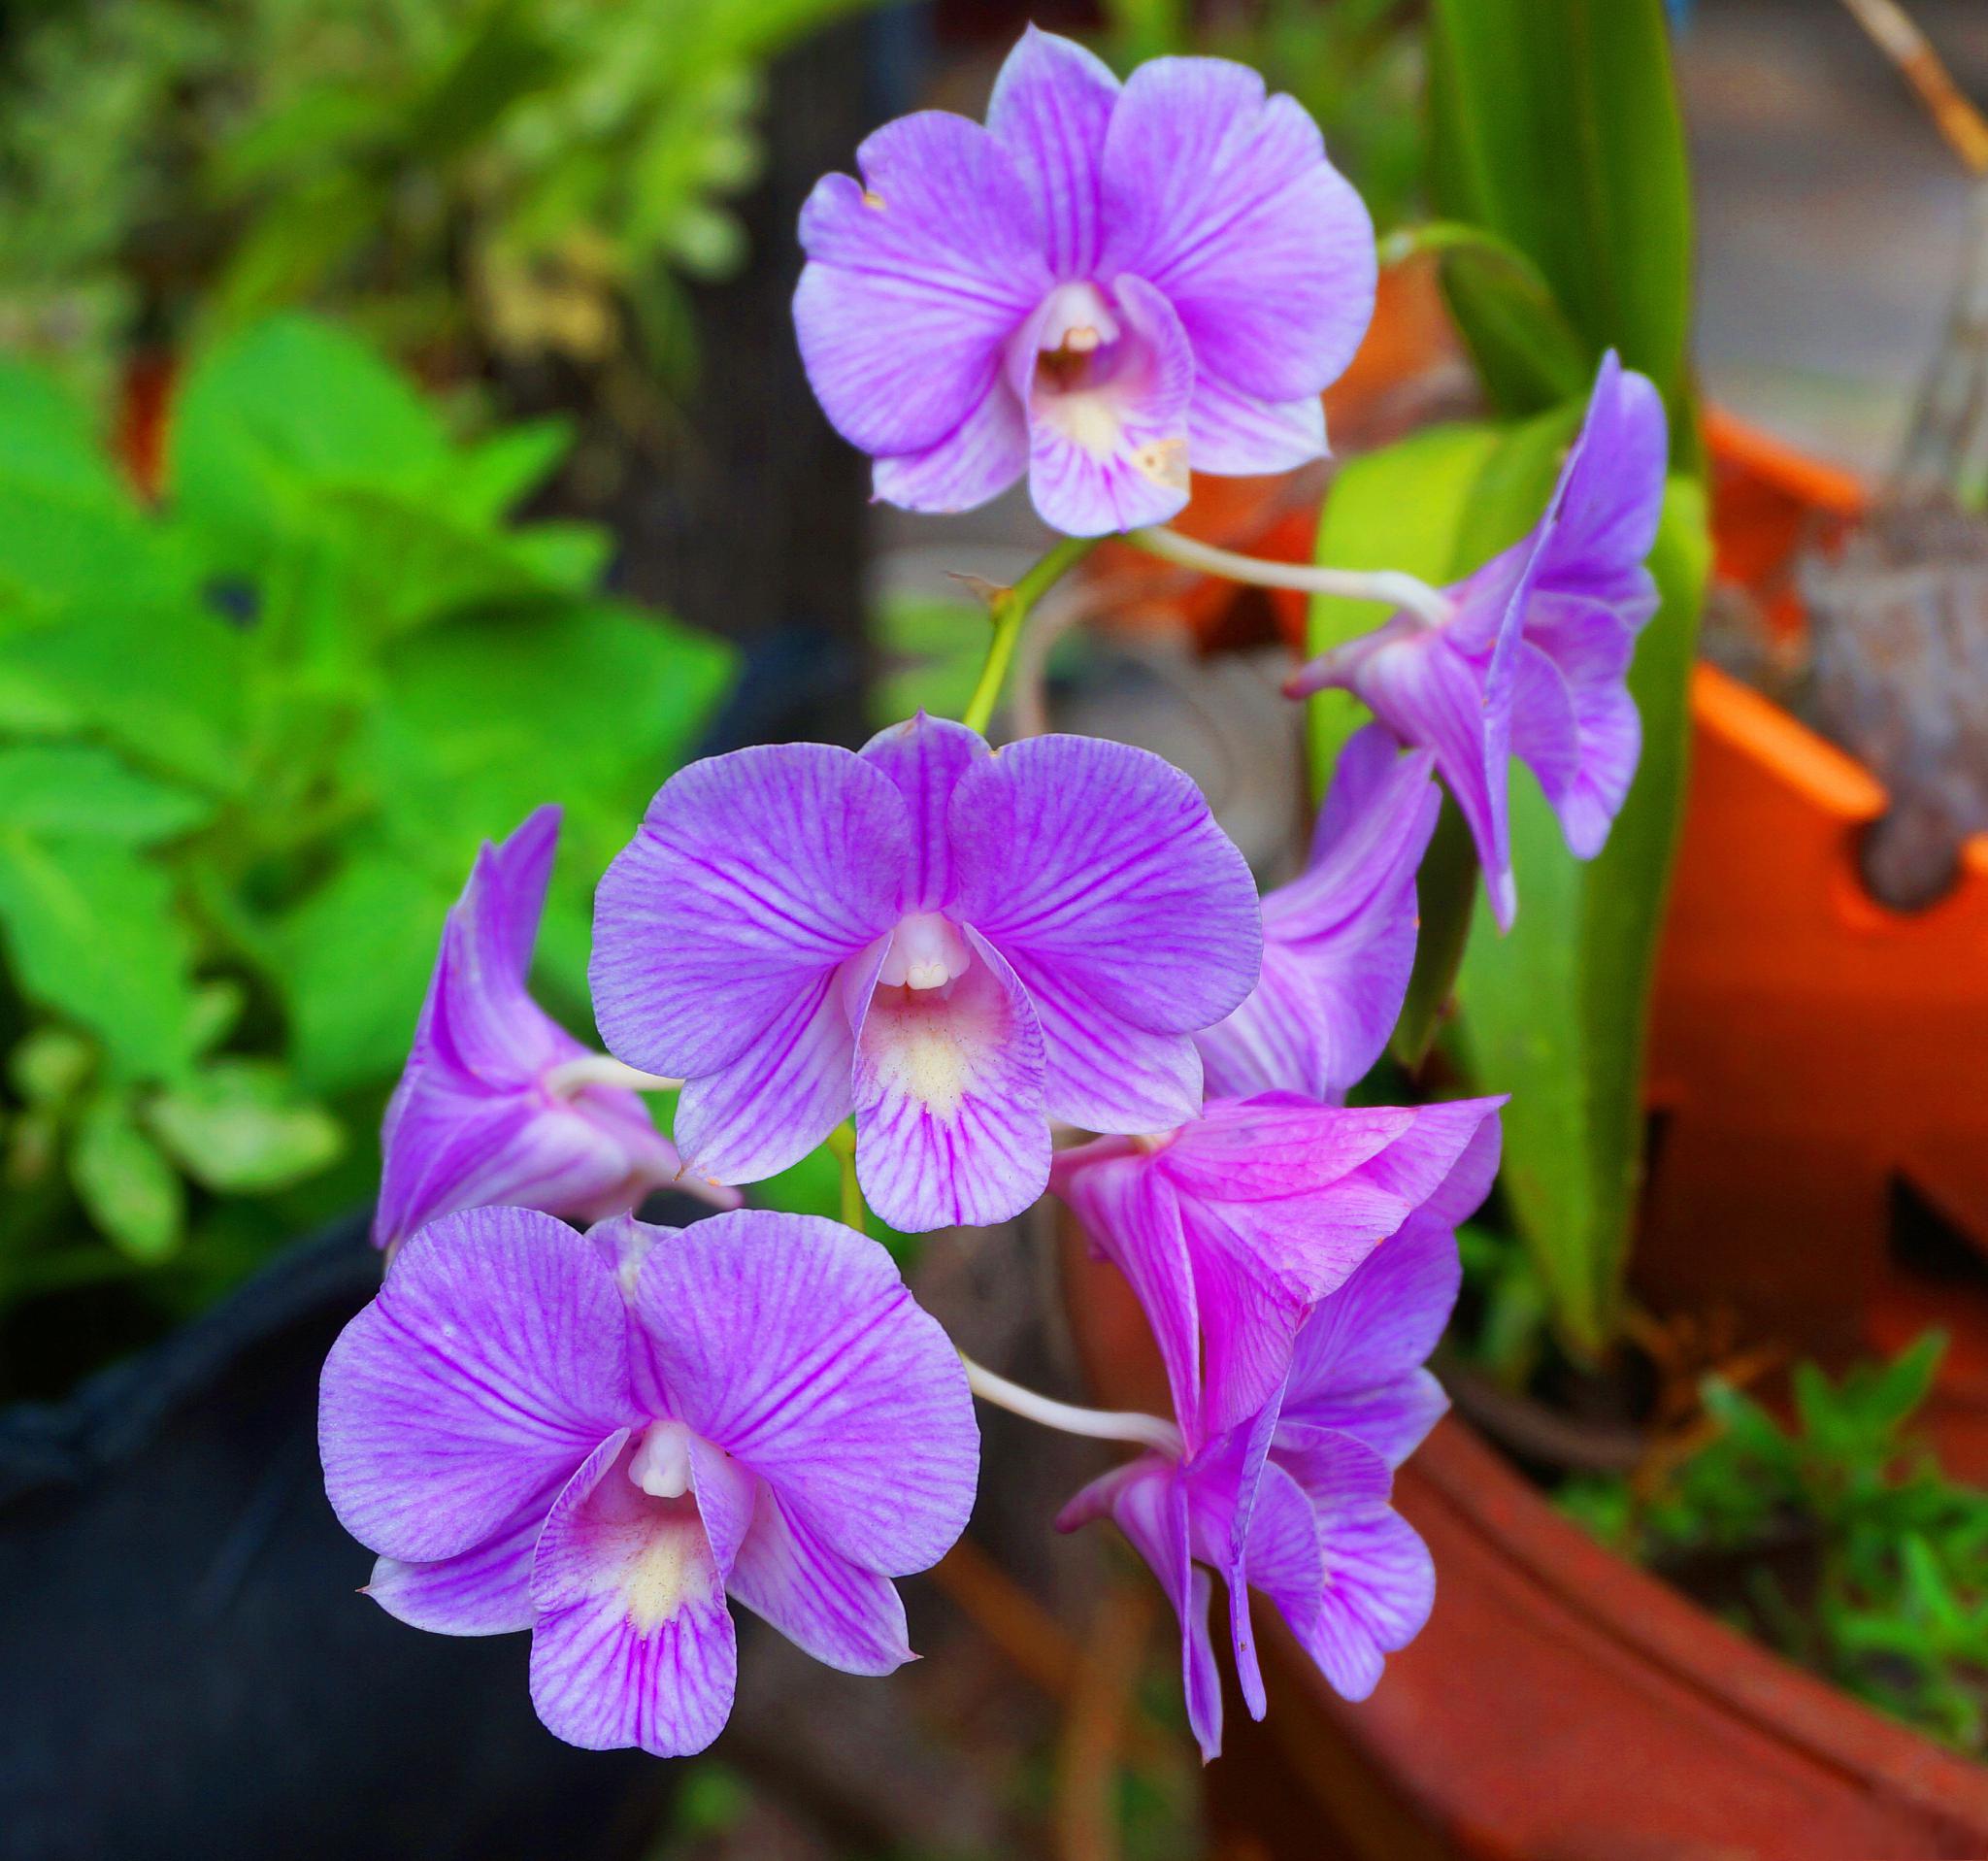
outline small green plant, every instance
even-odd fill
[[[279,0],[106,0],[106,5],[28,7],[10,34],[10,62],[0,87],[0,344],[96,364],[148,325],[182,331],[189,317],[210,336],[288,305],[335,306],[399,351],[446,349],[607,363],[630,348],[653,364],[683,354],[682,283],[729,275],[745,257],[746,235],[727,203],[758,174],[763,65],[787,43],[873,0],[424,0],[320,6]]]
[[[481,838],[505,834],[542,800],[565,803],[568,860],[547,914],[541,960],[549,1002],[579,1018],[588,942],[587,872],[597,871],[691,741],[729,674],[724,648],[598,592],[607,539],[580,525],[510,522],[507,513],[559,462],[568,437],[558,424],[518,427],[464,444],[411,386],[350,337],[294,316],[259,324],[196,360],[174,410],[162,501],[142,503],[98,443],[91,415],[40,373],[0,363],[0,1315],[41,1290],[125,1274],[188,1301],[234,1278],[299,1223],[364,1199],[376,1164],[371,1132],[405,1053],[445,913]]]
[[[1932,1385],[1945,1339],[1932,1332],[1887,1364],[1857,1365],[1836,1383],[1810,1363],[1793,1373],[1793,1426],[1719,1378],[1706,1379],[1703,1401],[1717,1433],[1643,1502],[1621,1478],[1580,1479],[1562,1489],[1559,1503],[1597,1536],[1646,1563],[1725,1593],[1740,1625],[1870,1703],[1976,1757],[1988,1755],[1988,1495],[1947,1479],[1909,1429]]]

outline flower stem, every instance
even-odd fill
[[[545,1088],[557,1097],[568,1097],[587,1085],[602,1085],[645,1092],[658,1092],[679,1089],[684,1080],[643,1072],[606,1054],[588,1054],[554,1066],[542,1077]]]
[[[1147,552],[1181,566],[1249,584],[1375,601],[1392,608],[1405,609],[1434,626],[1445,625],[1453,615],[1449,598],[1415,577],[1400,571],[1361,571],[1270,561],[1240,554],[1196,541],[1163,526],[1130,532],[1127,540]]]
[[[981,672],[961,719],[967,726],[984,735],[1005,685],[1024,621],[1033,606],[1063,575],[1094,548],[1099,538],[1066,538],[1046,552],[1013,586],[995,588],[986,593],[993,629]]]
[[[827,1140],[827,1147],[839,1161],[841,1176],[840,1216],[843,1222],[859,1234],[868,1234],[868,1208],[855,1170],[855,1133],[852,1123],[845,1121],[832,1130]]]
[[[1184,1451],[1179,1430],[1170,1421],[1142,1412],[1098,1411],[1070,1405],[1044,1396],[1014,1383],[960,1353],[972,1391],[984,1401],[1050,1428],[1082,1437],[1126,1442],[1148,1447],[1177,1460]]]

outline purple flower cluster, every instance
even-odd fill
[[[481,853],[449,919],[406,1072],[386,1115],[376,1240],[390,1249],[383,1287],[336,1343],[322,1378],[320,1446],[333,1507],[378,1559],[368,1594],[406,1622],[453,1635],[530,1630],[532,1698],[547,1726],[577,1745],[683,1754],[709,1745],[731,1711],[738,1603],[835,1668],[880,1676],[911,1657],[895,1581],[944,1555],[972,1509],[979,1453],[970,1387],[1046,1419],[1075,1412],[965,1365],[876,1244],[828,1219],[740,1209],[737,1186],[784,1171],[853,1120],[853,1173],[867,1203],[902,1230],[1006,1221],[1052,1189],[1140,1299],[1165,1363],[1173,1418],[1089,1415],[1083,1430],[1155,1445],[1080,1491],[1059,1521],[1115,1520],[1179,1612],[1189,1716],[1204,1754],[1219,1749],[1221,1703],[1209,1612],[1219,1575],[1244,1704],[1266,1708],[1248,1596],[1263,1594],[1335,1688],[1361,1699],[1433,1606],[1429,1553],[1390,1502],[1392,1475],[1445,1407],[1426,1365],[1458,1288],[1456,1233],[1498,1169],[1500,1099],[1347,1108],[1399,1016],[1416,952],[1416,878],[1446,784],[1472,827],[1500,920],[1514,909],[1507,795],[1513,755],[1532,768],[1577,855],[1597,852],[1625,795],[1640,747],[1624,672],[1656,596],[1645,566],[1663,488],[1665,420],[1652,387],[1608,358],[1546,512],[1531,534],[1446,592],[1305,668],[1295,689],[1348,688],[1376,717],[1342,752],[1301,876],[1264,897],[1188,778],[1140,748],[1065,735],[993,748],[974,729],[921,714],[851,750],[791,743],[705,759],[668,780],[598,888],[590,982],[608,1055],[591,1052],[532,1002],[526,980],[558,827],[549,808]],[[1040,512],[1077,535],[1159,521],[1185,499],[1188,470],[1280,470],[1324,450],[1318,393],[1352,354],[1372,310],[1372,228],[1298,106],[1220,60],[1160,59],[1122,83],[1072,43],[1031,31],[1002,71],[985,126],[933,112],[887,126],[809,201],[797,321],[805,363],[831,419],[875,457],[878,494],[918,509],[960,509],[1027,475]],[[676,1230],[635,1218],[648,1190],[681,1181],[727,1211]],[[679,1085],[672,1147],[637,1095]]]

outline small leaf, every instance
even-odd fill
[[[35,1029],[20,1040],[10,1058],[9,1079],[24,1101],[36,1106],[58,1105],[75,1096],[87,1081],[96,1064],[95,1050],[88,1042],[62,1027],[47,1026]]]
[[[248,1060],[222,1060],[199,1072],[186,1084],[152,1099],[146,1113],[151,1128],[187,1174],[207,1187],[224,1193],[261,1193],[284,1188],[326,1168],[344,1147],[341,1126],[322,1107],[297,1098],[284,1068],[272,1063]]]
[[[103,1096],[92,1103],[80,1122],[70,1152],[70,1175],[79,1197],[93,1221],[124,1253],[142,1264],[155,1264],[179,1248],[184,1226],[184,1192],[179,1177],[156,1147],[132,1119],[128,1102],[120,1096]]]
[[[0,817],[12,827],[40,834],[93,836],[143,847],[176,837],[205,823],[212,816],[213,805],[201,796],[135,773],[107,749],[83,744],[0,746]]]
[[[176,911],[169,875],[111,842],[43,839],[0,828],[0,922],[17,979],[24,993],[97,1033],[111,1056],[133,1079],[172,1078],[191,1057],[192,991],[187,973],[192,953],[191,937]]]

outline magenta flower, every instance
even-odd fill
[[[1581,859],[1598,854],[1627,793],[1640,750],[1640,719],[1625,681],[1637,633],[1658,607],[1656,584],[1643,563],[1653,544],[1663,497],[1667,440],[1663,402],[1646,378],[1622,370],[1612,350],[1603,361],[1583,424],[1541,521],[1528,535],[1448,590],[1455,617],[1439,629],[1404,612],[1371,634],[1313,659],[1286,687],[1296,697],[1332,685],[1355,692],[1402,743],[1427,747],[1472,829],[1497,920],[1508,928],[1516,909],[1508,826],[1508,757],[1525,761],[1558,814],[1569,848]]]
[[[808,260],[794,304],[801,355],[830,422],[874,458],[877,496],[915,511],[959,511],[986,501],[1027,473],[1037,512],[1066,533],[1088,536],[1165,520],[1185,504],[1190,469],[1221,474],[1281,472],[1326,451],[1320,394],[1351,359],[1373,313],[1376,265],[1372,223],[1355,191],[1328,163],[1316,125],[1289,95],[1268,96],[1258,74],[1226,60],[1172,57],[1146,63],[1124,84],[1080,46],[1031,28],[1006,60],[983,126],[945,112],[923,112],[885,125],[857,151],[863,182],[833,174],[817,183],[800,221]]]
[[[1426,1204],[1450,1227],[1489,1186],[1480,1162],[1488,1144],[1495,1168],[1498,1098],[1409,1108],[1342,1109],[1280,1093],[1209,1103],[1201,1118],[1162,1138],[1104,1138],[1057,1154],[1050,1186],[1074,1210],[1093,1246],[1121,1268],[1153,1326],[1184,1439],[1191,1453],[1261,1408],[1285,1378],[1301,1325],[1318,1302],[1341,1287],[1371,1253]]]
[[[1230,1598],[1229,1623],[1239,1679],[1251,1716],[1262,1719],[1267,1704],[1248,1609],[1249,1590],[1265,1594],[1337,1691],[1350,1700],[1366,1699],[1379,1679],[1385,1654],[1406,1645],[1424,1626],[1434,1601],[1434,1569],[1422,1539],[1390,1506],[1391,1472],[1381,1456],[1349,1435],[1312,1428],[1290,1442],[1278,1431],[1276,1392],[1264,1408],[1182,1461],[1146,1453],[1079,1491],[1056,1520],[1063,1531],[1109,1514],[1154,1572],[1181,1622],[1183,1681],[1190,1723],[1206,1760],[1220,1751],[1222,1704],[1209,1623],[1213,1571],[1222,1574]]]
[[[1388,1041],[1406,995],[1414,956],[1417,926],[1415,875],[1435,826],[1440,804],[1430,751],[1399,755],[1394,740],[1379,726],[1368,726],[1344,747],[1316,824],[1307,871],[1263,898],[1264,953],[1260,980],[1251,995],[1222,1022],[1197,1036],[1209,1095],[1238,1098],[1268,1091],[1293,1091],[1318,1101],[1337,1100],[1371,1068]]]
[[[587,1220],[632,1208],[652,1188],[677,1183],[682,1166],[675,1147],[656,1131],[640,1096],[624,1088],[562,1080],[589,1051],[532,1002],[526,984],[558,835],[560,809],[552,805],[536,811],[501,845],[482,846],[458,903],[451,909],[407,1066],[387,1108],[381,1136],[384,1168],[372,1231],[376,1246],[390,1246],[445,1213],[506,1202]],[[738,1206],[737,1194],[688,1175],[681,1185],[721,1207]]]
[[[1212,1570],[1225,1578],[1238,1673],[1249,1710],[1260,1720],[1266,1705],[1246,1600],[1251,1587],[1267,1595],[1333,1686],[1348,1699],[1366,1698],[1379,1678],[1385,1654],[1406,1645],[1427,1621],[1435,1578],[1426,1546],[1389,1504],[1390,1470],[1408,1457],[1447,1407],[1441,1387],[1424,1367],[1453,1306],[1460,1279],[1454,1229],[1487,1194],[1499,1158],[1499,1122],[1481,1107],[1468,1139],[1433,1190],[1343,1280],[1307,1313],[1283,1354],[1272,1358],[1269,1394],[1198,1445],[1194,1410],[1178,1411],[1187,1447],[1182,1459],[1149,1452],[1079,1492],[1057,1521],[1062,1530],[1110,1514],[1156,1574],[1181,1620],[1187,1710],[1206,1758],[1220,1749],[1221,1703],[1209,1629]],[[1204,1301],[1199,1313],[1209,1362],[1218,1361],[1225,1306]]]
[[[1249,872],[1188,779],[1147,751],[1069,735],[1033,738],[994,753],[966,726],[922,716],[880,733],[860,754],[817,744],[750,748],[691,766],[665,784],[598,890],[592,981],[598,1017],[612,1051],[631,1064],[684,1077],[676,1138],[698,1170],[725,1182],[750,1181],[789,1166],[853,1112],[860,1183],[876,1212],[903,1230],[1006,1219],[1039,1197],[1048,1178],[1050,1117],[1108,1132],[1160,1128],[1194,1115],[1202,1093],[1194,1032],[1223,1018],[1250,990],[1260,959],[1260,918]]]
[[[894,1579],[936,1563],[962,1531],[975,1494],[978,1439],[962,1365],[938,1325],[914,1304],[882,1247],[827,1219],[749,1210],[718,1215],[678,1232],[619,1219],[607,1237],[585,1238],[535,1211],[485,1208],[444,1217],[403,1246],[378,1297],[345,1328],[323,1370],[319,1436],[329,1498],[345,1527],[381,1555],[367,1593],[402,1621],[464,1636],[530,1629],[532,1701],[547,1728],[576,1745],[682,1755],[707,1747],[729,1716],[737,1666],[732,1597],[817,1659],[848,1673],[883,1675],[911,1657]]]

